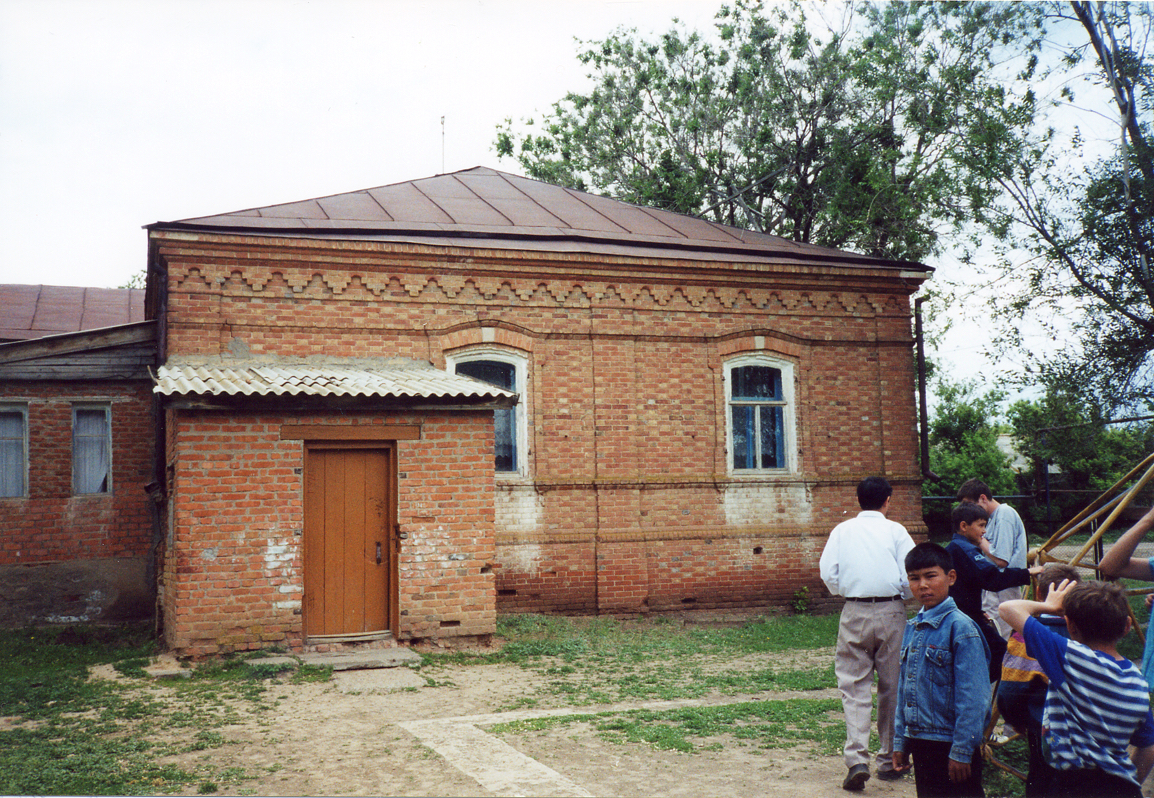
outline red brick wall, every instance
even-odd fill
[[[405,534],[399,557],[400,639],[491,634],[494,628],[492,414],[471,412],[388,415],[350,412],[305,415],[249,411],[219,412],[181,410],[169,414],[172,528],[167,544],[162,591],[167,645],[181,653],[195,656],[276,645],[302,646],[303,554],[302,550],[304,441],[280,439],[282,425],[329,425],[420,424],[421,439],[397,441],[399,531]]]
[[[27,498],[0,498],[0,527],[5,531],[0,543],[0,565],[44,563],[86,558],[146,556],[151,540],[150,500],[143,487],[153,479],[152,453],[153,420],[150,386],[118,383],[64,383],[34,382],[0,384],[0,401],[27,404],[28,464]],[[103,494],[72,496],[72,409],[74,403],[110,404],[112,428],[112,492]]]
[[[352,242],[284,242],[204,236],[198,241],[163,241],[170,296],[169,357],[239,353],[301,355],[414,356],[444,367],[446,357],[474,346],[505,347],[529,363],[529,474],[496,477],[497,606],[510,610],[571,611],[640,611],[688,606],[781,606],[803,587],[822,594],[816,560],[830,528],[857,510],[854,489],[861,477],[882,473],[895,485],[894,519],[922,532],[909,297],[917,280],[828,264],[753,265]],[[727,359],[762,352],[792,365],[797,467],[786,473],[734,476],[727,467],[724,370]]]
[[[27,497],[0,499],[0,568],[35,568],[18,574],[4,570],[3,581],[14,584],[18,578],[23,586],[20,596],[0,590],[6,608],[2,615],[6,622],[19,623],[69,619],[91,621],[151,614],[151,588],[146,579],[146,563],[152,539],[151,500],[144,488],[153,478],[153,448],[154,426],[150,385],[109,382],[11,382],[0,385],[0,401],[27,406],[28,464]],[[109,404],[112,429],[112,489],[110,493],[76,496],[72,495],[72,412],[74,403]],[[68,563],[67,574],[56,566]],[[72,588],[60,584],[67,578]],[[114,560],[114,566],[101,566]]]

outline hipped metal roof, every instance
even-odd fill
[[[98,329],[143,321],[145,317],[144,308],[144,290],[37,285],[0,285],[0,340],[28,340],[54,335]]]
[[[157,369],[154,392],[169,396],[328,396],[490,400],[503,404],[515,398],[516,394],[463,375],[451,374],[422,361],[394,359],[383,363],[345,362],[262,362],[240,361],[213,363],[170,363]]]
[[[870,257],[798,242],[658,209],[647,208],[482,167],[453,173],[302,201],[149,225],[152,231],[207,231],[292,237],[385,240],[555,252],[581,252],[748,261],[778,260],[835,263],[839,265],[929,272],[933,270],[921,264]]]

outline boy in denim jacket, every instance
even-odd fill
[[[895,770],[906,770],[913,763],[917,796],[982,796],[980,743],[989,717],[988,645],[974,621],[958,609],[949,592],[956,578],[950,553],[935,543],[921,543],[907,555],[905,564],[912,592],[923,608],[907,623],[902,642],[893,760]]]

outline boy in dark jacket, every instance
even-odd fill
[[[982,607],[982,591],[998,591],[1011,587],[1029,584],[1032,575],[1040,574],[1043,567],[999,569],[988,556],[990,546],[984,537],[988,514],[981,506],[971,503],[963,503],[955,507],[951,515],[954,536],[947,547],[957,578],[949,592],[960,610],[975,621],[982,633],[991,652],[989,679],[991,683],[999,679],[1002,660],[1006,651],[1006,643],[991,620],[985,614]]]

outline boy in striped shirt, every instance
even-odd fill
[[[1048,679],[1035,658],[1028,653],[1025,641],[1020,632],[1014,631],[1007,643],[1007,652],[1002,663],[1001,679],[997,689],[997,706],[1006,723],[1026,736],[1029,752],[1029,761],[1025,792],[1026,798],[1044,798],[1053,771],[1046,761],[1042,743],[1042,719],[1048,687]],[[1047,565],[1038,579],[1036,594],[1039,600],[1044,601],[1052,587],[1066,580],[1076,584],[1082,580],[1076,567],[1061,562]],[[1045,626],[1058,635],[1069,637],[1063,616],[1043,614],[1035,616]]]
[[[1130,613],[1124,589],[1113,583],[1088,582],[1075,585],[1066,580],[1051,589],[1044,602],[1015,600],[1003,603],[999,609],[1002,619],[1024,636],[1029,653],[1037,660],[1050,680],[1043,717],[1044,739],[1053,773],[1045,795],[1066,798],[1089,795],[1125,798],[1141,798],[1140,786],[1154,763],[1154,719],[1151,715],[1147,685],[1139,669],[1117,652],[1117,642],[1131,628]],[[1049,630],[1033,616],[1039,614],[1065,614],[1070,640]],[[1132,759],[1127,745],[1136,747]]]

